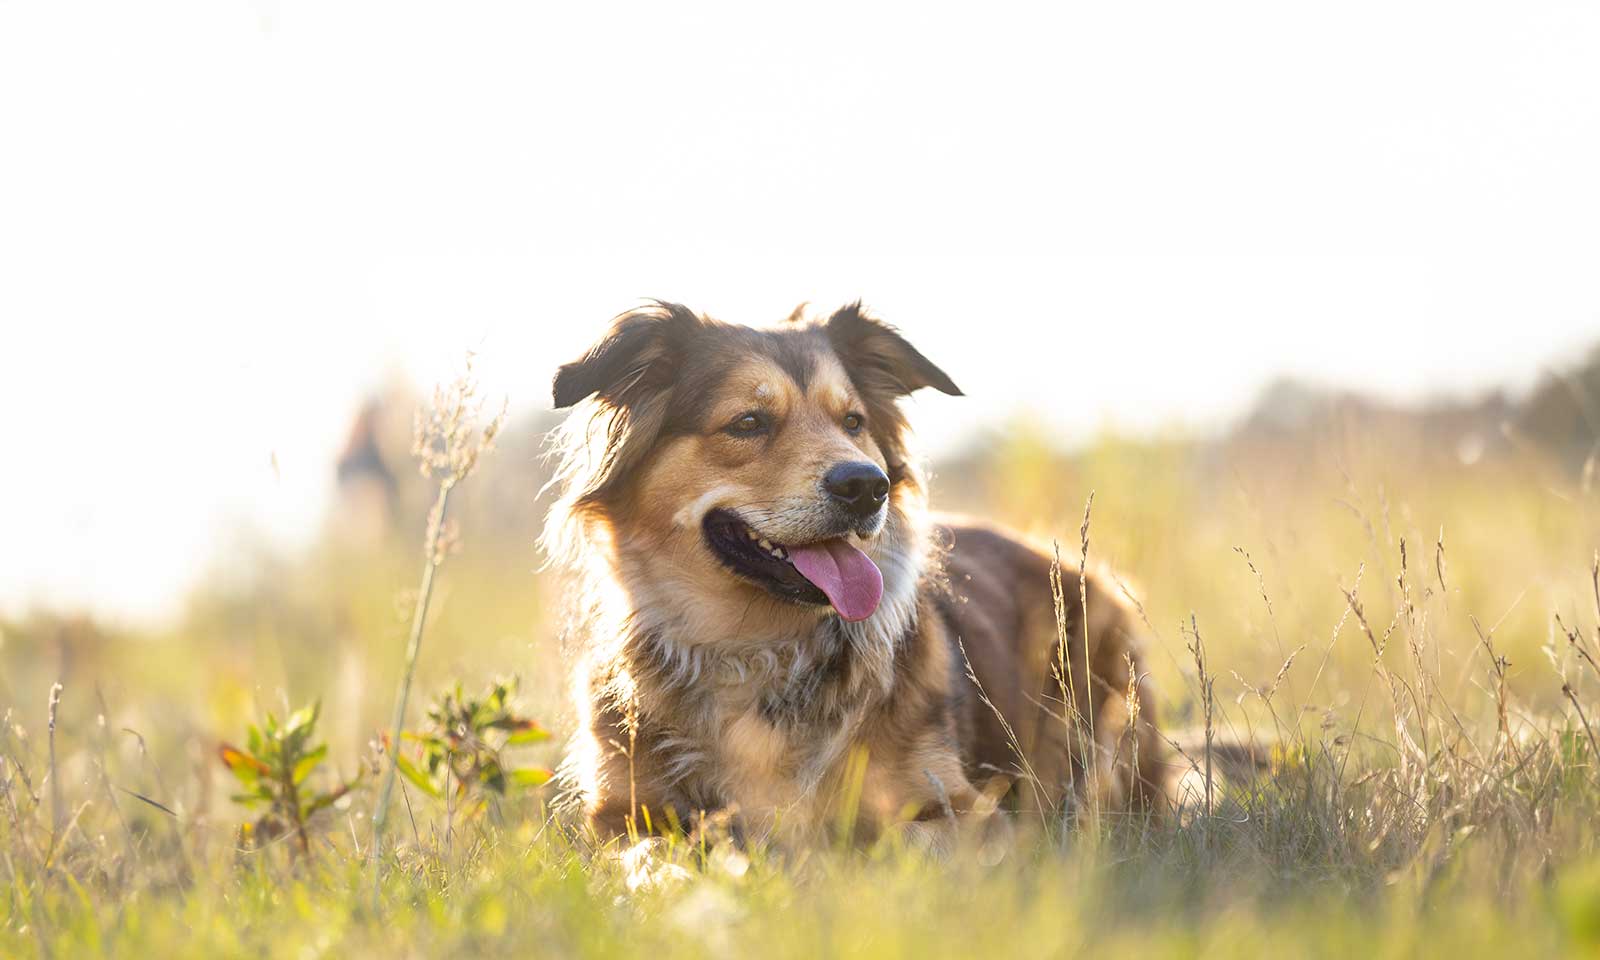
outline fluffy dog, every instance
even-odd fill
[[[592,828],[602,837],[691,829],[715,816],[743,836],[788,845],[814,842],[845,823],[862,842],[893,828],[945,843],[962,819],[1005,801],[1038,809],[1089,800],[1126,809],[1164,804],[1170,790],[1164,742],[1151,722],[1154,708],[1128,612],[1091,571],[1082,603],[1075,571],[1058,608],[1047,556],[1009,534],[971,522],[934,519],[898,400],[924,387],[959,396],[955,382],[898,333],[853,303],[818,321],[800,315],[765,329],[721,323],[670,302],[622,314],[586,355],[560,368],[553,389],[556,407],[584,406],[570,418],[560,440],[559,498],[546,528],[546,547],[577,575],[583,594],[570,636],[581,726],[564,768]]]

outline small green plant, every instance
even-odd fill
[[[241,846],[258,846],[290,834],[300,855],[309,854],[308,824],[318,812],[331,806],[360,784],[365,772],[326,791],[314,789],[308,781],[327,756],[327,745],[316,741],[316,726],[320,712],[320,702],[293,711],[281,726],[270,711],[261,726],[249,725],[244,750],[224,742],[219,749],[221,760],[244,788],[231,799],[249,808],[263,810],[255,821],[241,826]]]
[[[505,796],[511,789],[539,787],[549,781],[553,771],[541,766],[510,766],[506,750],[546,741],[550,733],[533,720],[517,713],[512,703],[518,682],[515,678],[495,682],[480,696],[466,696],[460,683],[438,697],[427,709],[428,724],[422,731],[405,733],[406,740],[417,745],[417,760],[412,760],[401,750],[395,758],[399,769],[406,779],[431,796],[463,803],[469,816],[483,810],[491,796]]]

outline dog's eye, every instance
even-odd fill
[[[864,424],[864,419],[860,413],[851,412],[846,415],[843,420],[844,429],[849,433],[854,434],[858,433]]]
[[[746,437],[758,435],[765,432],[769,426],[769,421],[765,414],[759,412],[751,411],[742,414],[735,418],[723,431],[735,437]]]

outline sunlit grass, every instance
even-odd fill
[[[370,839],[370,791],[317,815],[308,855],[277,842],[240,850],[238,825],[251,815],[232,804],[216,746],[262,715],[321,699],[328,783],[353,775],[385,721],[400,675],[425,503],[414,485],[403,490],[394,530],[376,544],[353,544],[333,535],[306,556],[243,549],[170,629],[124,630],[45,615],[0,627],[0,696],[8,713],[0,749],[0,956],[698,955],[849,956],[1132,954],[1283,955],[1552,954],[1600,945],[1599,770],[1566,683],[1591,722],[1600,719],[1600,680],[1556,625],[1556,615],[1594,650],[1599,617],[1592,570],[1600,517],[1577,477],[1530,456],[1465,465],[1386,436],[1328,437],[1278,447],[1105,439],[1069,458],[1022,428],[982,456],[938,471],[935,500],[1061,543],[1065,565],[1075,569],[1085,500],[1095,492],[1088,555],[1123,576],[1149,621],[1149,656],[1170,728],[1198,724],[1188,624],[1203,631],[1224,732],[1276,739],[1276,768],[1256,784],[1230,786],[1219,815],[1182,826],[1104,817],[1076,830],[1058,821],[1018,822],[1014,838],[935,863],[892,848],[788,855],[667,852],[687,878],[630,889],[626,871],[552,818],[539,791],[496,799],[465,817],[414,789],[392,811],[389,862],[376,903],[364,859]],[[462,681],[470,691],[505,673],[521,675],[521,711],[560,733],[566,721],[560,648],[561,586],[536,569],[537,481],[526,449],[488,461],[460,496],[463,549],[442,572],[415,673],[426,696]],[[47,730],[49,690],[64,683],[52,769]],[[521,491],[518,512],[473,497],[483,489]],[[559,759],[555,741],[531,748],[539,765]]]

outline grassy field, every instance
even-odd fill
[[[549,810],[537,770],[556,764],[567,721],[560,650],[561,583],[537,569],[536,428],[515,425],[480,472],[454,492],[460,548],[440,567],[406,728],[426,734],[426,706],[459,682],[469,697],[505,673],[521,678],[508,722],[483,735],[488,759],[450,782],[419,768],[396,795],[379,884],[370,862],[374,742],[392,707],[416,592],[429,488],[406,478],[379,534],[355,537],[335,523],[313,550],[285,557],[242,538],[170,628],[139,631],[47,614],[0,625],[0,956],[708,956],[1145,955],[1543,955],[1600,951],[1600,773],[1594,762],[1600,695],[1600,602],[1594,567],[1600,516],[1586,473],[1523,449],[1467,459],[1399,430],[1322,429],[1270,440],[1103,439],[1070,456],[1057,451],[1043,432],[1015,423],[977,454],[940,465],[935,502],[1059,541],[1071,577],[1090,491],[1089,560],[1111,564],[1142,606],[1164,721],[1175,730],[1200,724],[1201,683],[1190,648],[1203,637],[1219,729],[1276,743],[1273,769],[1251,784],[1234,784],[1216,814],[1176,826],[1097,812],[1016,824],[1013,833],[935,863],[891,846],[790,855],[657,850],[656,882],[639,885],[616,858],[597,856]],[[250,791],[218,757],[223,741],[249,750],[247,726],[320,700],[321,710],[298,749],[327,745],[301,768],[299,803],[329,797],[301,833],[229,798]],[[491,770],[531,772],[496,791]]]

